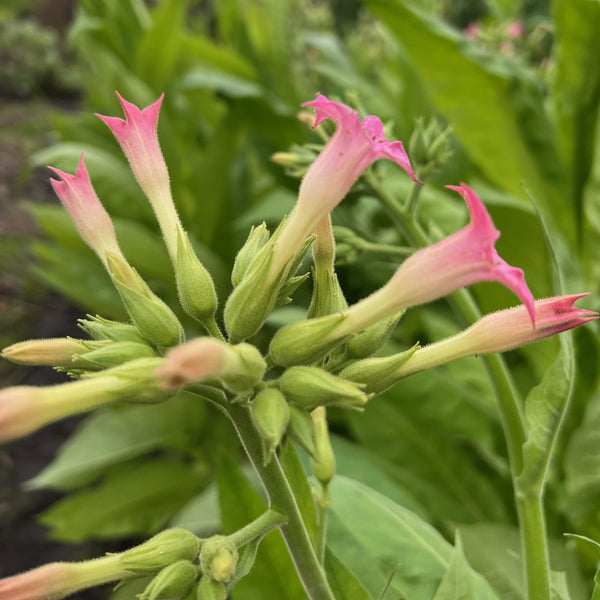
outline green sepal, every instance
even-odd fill
[[[110,343],[99,348],[82,353],[73,356],[72,366],[77,369],[96,370],[106,369],[117,366],[129,361],[139,358],[148,358],[156,356],[155,352],[151,347],[146,344],[134,342],[123,341]]]
[[[309,414],[305,411],[294,405],[290,405],[290,419],[287,431],[287,434],[309,454],[313,458],[318,460],[318,454],[316,444],[316,436],[313,422]]]
[[[198,258],[185,231],[179,231],[177,238],[177,252],[175,270],[176,282],[179,300],[182,307],[187,314],[196,319],[203,322],[214,317],[218,303],[215,287],[211,275]]]
[[[347,359],[363,359],[371,356],[381,348],[389,338],[397,324],[405,312],[403,311],[397,314],[382,320],[369,327],[364,331],[350,339],[347,345]]]
[[[142,593],[136,596],[141,600],[183,600],[193,586],[197,578],[197,569],[189,560],[179,560],[163,568],[146,587]]]
[[[256,227],[252,227],[250,232],[246,241],[236,256],[231,274],[231,282],[234,287],[240,284],[254,259],[266,244],[271,236],[264,222]]]
[[[253,422],[263,442],[263,461],[265,466],[270,462],[288,426],[290,418],[290,409],[286,399],[278,389],[274,388],[265,388],[256,395],[250,406],[250,414]]]

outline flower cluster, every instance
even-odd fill
[[[334,122],[337,128],[303,178],[296,207],[272,234],[262,225],[253,229],[237,256],[232,273],[233,289],[223,310],[224,336],[217,322],[217,297],[211,276],[198,258],[176,211],[156,130],[162,99],[142,110],[118,96],[127,119],[98,115],[114,134],[156,215],[173,266],[181,308],[203,326],[206,334],[186,342],[184,330],[172,308],[159,298],[127,260],[120,247],[112,222],[93,188],[82,156],[74,175],[52,168],[58,179],[50,181],[86,243],[94,250],[107,270],[131,319],[127,324],[90,316],[79,323],[90,339],[30,340],[4,349],[2,356],[17,363],[59,366],[76,380],[48,388],[14,387],[0,392],[0,442],[23,436],[59,418],[123,400],[160,401],[185,388],[228,410],[228,406],[242,406],[262,443],[263,465],[271,463],[284,436],[289,436],[309,451],[314,474],[326,489],[336,467],[329,440],[324,406],[359,407],[407,375],[465,356],[506,351],[584,324],[598,314],[575,307],[575,301],[585,294],[534,300],[521,270],[501,259],[494,245],[500,234],[475,190],[465,184],[446,186],[464,197],[470,217],[468,225],[446,238],[418,250],[405,260],[382,288],[349,307],[335,273],[335,246],[330,215],[368,166],[381,158],[397,163],[417,186],[421,184],[400,141],[387,141],[381,121],[373,115],[362,119],[354,109],[320,95],[304,105],[315,109],[315,126],[328,119]],[[448,295],[461,288],[481,281],[497,281],[513,292],[523,304],[482,318],[458,335],[421,348],[417,345],[395,356],[374,357],[408,309]],[[222,596],[237,579],[237,550],[231,540],[218,538],[204,547],[199,556],[195,538],[190,556],[173,556],[172,562],[153,565],[149,572],[158,573],[142,598],[157,598],[165,589],[179,599],[195,585],[217,589]],[[0,582],[0,588],[23,600],[41,597],[34,589],[47,589],[50,598],[61,598],[77,589],[138,574],[129,558],[141,556],[157,543],[124,558],[75,567],[57,564]],[[251,342],[275,307],[289,301],[294,292],[309,276],[296,274],[311,247],[313,255],[313,293],[307,319],[284,326],[274,334],[267,352]]]

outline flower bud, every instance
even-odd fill
[[[155,576],[142,593],[138,595],[139,600],[182,600],[192,587],[196,580],[197,574],[196,568],[189,560],[179,560],[165,567]]]
[[[197,600],[226,600],[227,596],[227,590],[224,584],[207,576],[201,577],[201,579],[197,589]]]
[[[399,370],[415,353],[420,348],[418,343],[407,351],[381,358],[369,358],[357,361],[344,369],[339,373],[340,377],[366,386],[365,391],[371,394],[379,394],[391,387],[405,376],[400,374]]]
[[[109,342],[101,347],[85,352],[80,353],[73,357],[72,367],[93,370],[108,369],[139,358],[149,358],[157,356],[152,348],[146,344],[124,341],[122,342]]]
[[[343,314],[334,314],[290,324],[283,327],[276,333],[271,342],[270,349],[270,354],[275,362],[283,366],[289,366],[301,364],[307,364],[318,361],[341,343],[349,339],[352,335],[348,334],[338,335],[336,330],[341,325],[345,318]]]
[[[250,407],[251,418],[263,441],[263,452],[265,464],[268,464],[280,442],[288,426],[290,418],[290,408],[285,398],[280,391],[274,388],[265,388],[258,393],[254,399]]]
[[[398,322],[404,313],[402,310],[400,313],[382,320],[367,328],[366,330],[352,338],[347,345],[347,357],[351,359],[359,359],[371,356],[381,348],[389,338]]]
[[[317,454],[317,458],[310,458],[312,472],[323,487],[327,487],[329,483],[335,474],[336,467],[335,456],[331,445],[325,407],[321,406],[316,408],[312,411],[311,416],[315,429],[315,433]]]
[[[65,367],[72,366],[74,356],[84,352],[102,348],[108,342],[81,340],[68,338],[58,338],[30,340],[14,344],[2,350],[1,356],[13,362],[21,364],[42,366]]]
[[[231,345],[211,337],[201,337],[172,349],[167,355],[165,364],[156,372],[156,376],[165,378],[164,383],[165,388],[173,388],[188,384],[216,378],[220,379],[228,389],[237,393],[245,393],[251,391],[262,378],[266,369],[266,363],[258,350],[253,346],[244,343],[236,345]]]
[[[236,256],[231,274],[231,281],[234,287],[240,284],[253,260],[268,241],[270,236],[269,232],[264,222],[260,225],[252,228],[246,241]]]
[[[279,386],[285,397],[292,403],[305,409],[312,409],[318,406],[330,405],[349,406],[363,406],[369,398],[359,385],[354,384],[317,367],[304,367],[298,366],[287,369],[279,379]]]
[[[231,581],[234,577],[238,561],[238,552],[234,543],[228,537],[221,535],[215,535],[203,542],[200,554],[200,565],[203,577],[210,577],[215,580],[224,583]]]
[[[118,291],[135,326],[145,338],[160,348],[175,346],[183,340],[183,330],[177,318],[167,304],[155,295],[133,268],[115,256],[107,254],[107,266],[114,284]]]
[[[304,410],[294,405],[290,405],[290,419],[287,431],[287,434],[307,452],[313,458],[318,459],[318,454],[316,444],[316,436],[313,422],[309,414]]]
[[[87,315],[88,318],[78,320],[79,327],[91,337],[95,340],[108,340],[118,342],[125,342],[145,343],[145,339],[140,334],[138,330],[133,325],[110,320],[97,316],[93,316]]]
[[[195,254],[187,234],[183,231],[178,231],[177,244],[176,266],[175,271],[178,294],[181,305],[187,314],[202,322],[213,318],[217,308],[217,296],[212,278],[207,270]]]
[[[127,570],[140,575],[158,572],[176,561],[194,561],[198,554],[200,545],[197,537],[187,530],[180,528],[175,528],[162,531],[145,542],[118,555],[120,565]]]

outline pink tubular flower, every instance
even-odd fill
[[[307,172],[301,183],[298,201],[278,240],[278,248],[284,251],[274,257],[273,273],[280,268],[284,261],[296,252],[304,240],[313,230],[317,223],[338,205],[364,170],[377,159],[388,159],[395,162],[403,168],[414,181],[418,182],[402,143],[398,141],[389,142],[384,135],[382,122],[375,116],[368,116],[361,122],[358,112],[345,105],[330,100],[320,94],[315,100],[302,105],[314,107],[316,116],[315,127],[325,120],[330,119],[336,124],[336,131]]]
[[[463,357],[507,351],[557,334],[584,324],[598,318],[598,313],[575,307],[574,303],[580,298],[589,294],[578,294],[543,299],[535,301],[534,306],[537,328],[531,328],[530,317],[526,308],[522,305],[487,315],[459,334],[424,347],[416,351],[412,357],[396,371],[398,379]]]
[[[533,297],[525,282],[522,270],[509,265],[498,255],[494,245],[500,234],[494,225],[482,202],[471,188],[464,183],[459,186],[447,186],[463,195],[470,213],[471,222],[461,230],[435,244],[420,250],[404,261],[386,286],[350,309],[349,313],[372,314],[375,320],[389,316],[399,310],[426,303],[447,295],[463,287],[482,281],[497,281],[512,290],[526,306],[531,322],[535,324]]]
[[[150,201],[164,235],[172,259],[176,258],[177,250],[176,234],[181,228],[171,195],[168,170],[160,148],[157,131],[159,113],[164,95],[163,93],[157,101],[143,109],[125,100],[116,92],[125,114],[126,119],[96,114],[111,130],[122,149],[140,186]]]
[[[0,598],[8,600],[59,600],[83,589],[131,576],[131,573],[120,567],[117,556],[108,556],[108,557],[76,563],[70,563],[60,562],[48,564],[24,573],[0,580]]]
[[[121,253],[117,241],[113,224],[108,214],[102,205],[93,188],[84,161],[82,153],[75,175],[68,174],[56,168],[49,167],[61,180],[50,179],[51,185],[65,207],[69,212],[83,240],[96,252],[103,262],[105,262],[105,254],[109,252],[120,257]]]

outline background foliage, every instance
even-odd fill
[[[139,0],[80,1],[67,40],[77,60],[82,110],[53,117],[58,142],[34,155],[32,162],[72,171],[82,150],[99,196],[114,217],[125,254],[157,292],[176,306],[171,270],[150,209],[108,130],[92,113],[121,114],[113,90],[141,106],[166,93],[158,129],[179,212],[216,284],[221,300],[228,296],[230,264],[253,223],[276,224],[294,203],[298,181],[268,159],[275,152],[319,141],[296,117],[300,105],[319,91],[355,104],[367,114],[378,114],[407,145],[418,117],[435,117],[452,126],[452,158],[424,189],[418,215],[434,237],[455,231],[467,217],[462,205],[442,184],[468,181],[481,194],[502,234],[497,249],[508,262],[521,266],[536,298],[560,293],[557,272],[562,274],[565,292],[591,291],[586,307],[598,309],[600,228],[600,47],[595,40],[600,24],[600,4],[589,0],[445,2],[441,0],[366,0],[351,2],[224,0],[212,3],[170,0],[147,4]],[[473,357],[408,379],[368,406],[364,413],[332,413],[339,478],[333,483],[327,569],[350,598],[376,598],[393,571],[389,598],[525,598],[518,558],[520,551],[506,450],[491,385],[482,363]],[[235,529],[260,512],[263,501],[242,463],[237,441],[228,424],[213,409],[181,395],[162,405],[119,407],[89,416],[30,486],[57,489],[65,495],[39,517],[52,538],[72,542],[146,536],[169,524],[185,526],[202,535]],[[600,540],[600,461],[597,326],[575,331],[572,341],[576,362],[572,399],[565,422],[546,418],[550,434],[561,433],[545,496],[553,567],[566,575],[567,598],[588,598],[597,552],[592,546],[564,538],[565,531]],[[124,319],[124,311],[100,263],[79,238],[66,212],[56,203],[27,206],[46,236],[30,247],[36,260],[31,274],[91,314]],[[304,597],[278,534],[272,532],[260,547],[258,565],[233,594],[237,600]],[[368,186],[360,183],[334,216],[334,224],[353,228],[369,242],[404,243]],[[453,334],[464,325],[444,300],[411,312],[403,319],[388,349],[400,349]],[[385,282],[398,262],[394,257],[366,252],[345,252],[340,245],[342,287],[353,302]],[[553,338],[507,355],[517,388],[525,398],[558,357],[559,341]],[[473,291],[484,313],[513,304],[513,298],[497,284],[477,284]],[[389,193],[405,197],[409,183],[399,171],[384,163],[375,167]],[[529,408],[541,394],[559,414],[565,398],[546,385],[528,396]],[[293,447],[286,449],[288,473],[301,473]],[[278,325],[294,318],[294,309],[284,308],[271,317]],[[534,451],[543,456],[550,441],[540,440]],[[515,21],[523,24],[522,36],[509,33]]]

